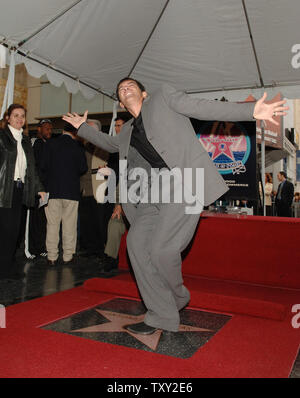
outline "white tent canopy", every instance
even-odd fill
[[[288,98],[300,98],[300,70],[292,66],[292,47],[299,41],[300,0],[90,0],[0,0],[0,40],[8,49],[16,48],[16,62],[24,62],[29,73],[37,78],[45,74],[53,85],[59,86],[64,82],[69,92],[75,93],[80,89],[85,97],[90,98],[98,91],[113,96],[117,82],[122,78],[129,75],[141,81],[150,92],[163,82],[167,82],[190,93],[205,93],[216,99],[218,92],[230,91],[235,98],[238,92],[245,94],[256,89],[274,87]]]

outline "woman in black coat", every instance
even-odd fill
[[[35,199],[37,195],[44,196],[44,189],[40,181],[36,170],[34,156],[30,138],[24,134],[23,129],[26,122],[26,109],[21,105],[17,104],[13,104],[8,108],[4,121],[4,129],[0,131],[0,279],[9,279],[14,277],[14,260],[21,220],[22,210],[22,205],[29,207],[35,206]]]

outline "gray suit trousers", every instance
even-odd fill
[[[122,217],[122,215],[120,219],[114,218],[115,219],[110,218],[108,225],[107,232],[107,240],[105,248],[104,253],[111,257],[115,259],[117,259],[121,242],[122,236],[125,232],[126,231],[126,227]]]
[[[179,310],[186,306],[190,299],[190,293],[183,284],[181,265],[181,252],[185,249],[192,238],[199,220],[199,214],[185,214],[185,204],[170,203],[172,204],[141,204],[137,205],[136,213],[127,235],[127,248],[138,286],[147,311],[144,321],[147,325],[170,331],[178,331],[180,321]]]

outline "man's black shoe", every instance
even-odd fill
[[[109,274],[118,274],[118,269],[115,267],[108,268],[104,267],[104,269],[100,272],[102,272],[106,274],[108,273]]]
[[[118,264],[115,259],[112,259],[112,261],[105,262],[103,266],[104,273],[105,272],[117,271],[118,269]]]
[[[64,261],[63,259],[63,265],[75,265],[76,263],[76,259],[74,255],[70,260]]]
[[[57,260],[51,260],[47,259],[47,265],[51,267],[53,267],[57,265]]]
[[[117,269],[109,270],[110,271],[105,270],[102,268],[101,270],[100,268],[98,275],[96,276],[103,278],[110,278],[114,277],[118,275],[118,271]]]
[[[99,277],[108,278],[114,277],[118,275],[118,270],[116,269],[112,269],[110,270],[101,270],[99,274]]]
[[[107,259],[107,256],[104,254],[98,254],[97,257],[99,264],[101,265],[105,263],[106,263]]]
[[[105,264],[106,262],[106,265],[112,268],[117,268],[118,266],[118,258],[116,259],[112,257],[108,256],[106,258]]]
[[[137,334],[146,335],[150,335],[157,331],[158,329],[147,325],[143,322],[139,322],[141,323],[133,324],[132,324],[124,326],[124,328],[132,333]]]

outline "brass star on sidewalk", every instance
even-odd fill
[[[135,334],[124,328],[124,326],[137,323],[143,321],[145,314],[137,316],[96,309],[96,311],[110,321],[105,323],[70,331],[73,333],[80,332],[84,333],[97,332],[108,332],[112,333],[117,332],[125,332],[141,342],[148,347],[154,351],[156,351],[162,332],[162,330],[158,330],[150,335],[143,335]],[[201,328],[185,325],[179,325],[179,332],[214,332],[212,330]]]

